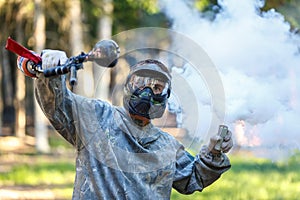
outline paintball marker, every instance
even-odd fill
[[[94,47],[90,52],[86,53],[82,52],[80,55],[71,57],[68,59],[64,65],[60,65],[52,68],[46,69],[42,69],[42,57],[24,47],[9,37],[6,44],[6,49],[18,55],[18,62],[19,60],[18,68],[26,75],[30,77],[35,77],[36,72],[43,73],[45,77],[50,77],[52,76],[66,74],[70,72],[70,85],[73,86],[77,83],[77,70],[82,69],[83,67],[83,62],[91,61],[96,63],[101,66],[110,68],[116,66],[120,51],[118,44],[112,40],[102,40],[96,43]]]

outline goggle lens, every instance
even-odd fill
[[[151,88],[154,94],[156,95],[158,94],[163,95],[167,94],[169,88],[169,84],[167,82],[160,80],[156,78],[139,76],[135,74],[133,74],[130,79],[129,83],[133,90],[140,89],[147,87]]]

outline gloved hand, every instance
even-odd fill
[[[41,55],[42,59],[42,69],[46,69],[58,66],[58,65],[62,65],[66,63],[67,59],[68,59],[65,52],[63,51],[58,50],[54,50],[46,49],[48,50],[43,50]]]
[[[216,135],[210,138],[210,142],[209,143],[208,148],[211,153],[216,155],[217,154],[225,153],[229,152],[232,147],[233,147],[233,143],[232,134],[230,130],[228,130],[223,139],[220,135]]]

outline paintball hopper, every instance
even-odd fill
[[[120,53],[120,49],[118,45],[115,41],[111,40],[102,40],[98,42],[97,42],[92,50],[88,54],[87,61],[91,61],[95,62],[99,65],[103,67],[110,67],[108,68],[114,67],[117,63],[118,58]]]

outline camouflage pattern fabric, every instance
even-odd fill
[[[144,127],[136,126],[123,107],[116,107],[98,99],[92,99],[77,95],[67,89],[65,76],[45,78],[40,73],[39,78],[35,80],[35,96],[44,113],[58,133],[62,136],[77,149],[76,168],[76,175],[73,194],[73,199],[92,199],[117,200],[129,199],[133,200],[152,199],[170,199],[172,187],[184,194],[189,194],[195,191],[201,191],[220,177],[220,175],[230,168],[230,162],[224,153],[218,156],[211,155],[205,145],[195,157],[188,153],[180,143],[171,135],[150,124]]]

